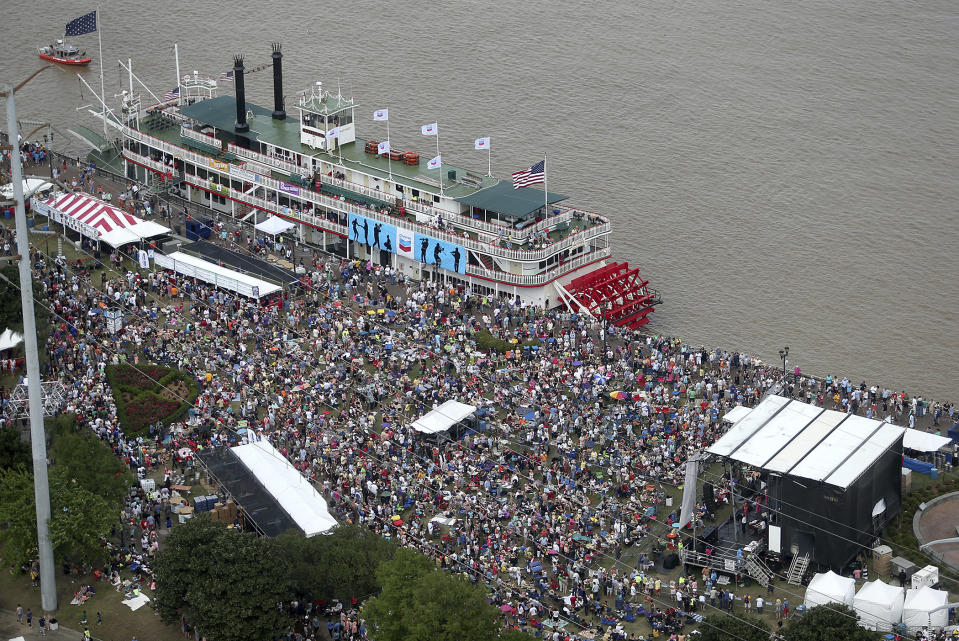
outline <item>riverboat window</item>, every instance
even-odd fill
[[[339,126],[341,127],[352,123],[353,119],[352,110],[346,110],[338,113],[333,116],[333,122],[334,126]]]
[[[203,179],[207,179],[208,177],[208,173],[206,169],[203,169],[198,167],[196,175],[200,178]]]
[[[410,193],[412,198],[419,198],[420,195],[419,190],[410,188],[412,189]]]
[[[404,190],[403,186],[399,184],[396,184],[395,186],[397,192],[402,193]]]

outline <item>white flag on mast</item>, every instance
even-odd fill
[[[440,168],[442,164],[441,159],[441,155],[438,155],[427,162],[427,169],[435,169]]]
[[[338,138],[339,134],[339,129],[338,127],[334,127],[327,132],[327,137],[332,139],[333,138]]]
[[[373,121],[388,121],[388,109],[381,109],[375,111],[373,115]]]
[[[386,154],[390,152],[390,143],[388,140],[378,143],[378,154],[381,155]]]
[[[432,123],[430,124],[426,124],[421,127],[421,131],[423,135],[437,135],[438,131],[438,123]]]
[[[478,150],[482,150],[489,149],[491,141],[490,137],[483,137],[475,140],[474,145],[474,149]]]

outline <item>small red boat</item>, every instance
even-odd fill
[[[92,59],[82,52],[76,46],[66,43],[62,40],[57,40],[55,44],[38,48],[38,55],[43,59],[62,64],[78,66],[84,66],[90,64]]]

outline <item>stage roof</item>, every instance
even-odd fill
[[[417,432],[432,434],[445,431],[474,413],[477,407],[450,400],[415,421],[412,426]]]
[[[232,448],[233,452],[295,522],[307,537],[326,532],[337,525],[336,520],[329,514],[326,501],[305,477],[288,462],[286,458],[267,441],[262,440]]]
[[[707,451],[763,470],[824,482],[843,488],[849,487],[887,450],[898,443],[905,432],[905,428],[855,415],[842,413],[771,394],[739,421]]]

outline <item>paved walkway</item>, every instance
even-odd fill
[[[26,623],[18,624],[16,620],[16,615],[14,611],[0,610],[0,641],[12,640],[22,638],[26,641],[45,639],[49,641],[76,641],[83,638],[82,631],[72,630],[61,625],[58,630],[47,630],[46,635],[42,636],[39,630],[37,612],[34,613],[33,624],[32,628],[27,627]]]

